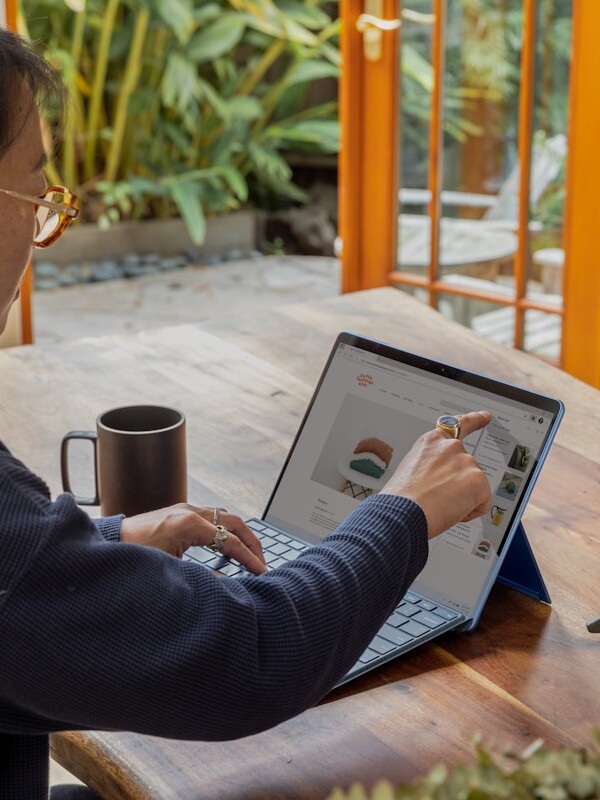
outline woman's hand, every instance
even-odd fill
[[[458,522],[472,520],[489,510],[491,503],[491,491],[489,482],[473,456],[466,453],[461,440],[490,423],[492,417],[490,413],[481,411],[457,416],[460,422],[460,439],[453,439],[437,428],[419,437],[381,492],[410,498],[421,506],[427,519],[429,538],[440,534]]]
[[[189,547],[200,545],[212,545],[217,527],[212,523],[215,518],[215,508],[196,507],[185,503],[180,503],[169,507],[126,518],[122,520],[120,537],[122,542],[154,547],[180,558]],[[260,543],[255,535],[238,516],[219,508],[217,516],[218,524],[224,526],[228,532],[227,538],[222,547],[221,554],[230,558],[234,558],[255,575],[267,571]]]

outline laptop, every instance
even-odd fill
[[[497,578],[540,599],[550,602],[520,521],[564,412],[562,401],[391,346],[351,332],[341,332],[337,338],[262,517],[247,521],[260,540],[270,569],[295,559],[308,547],[321,541],[363,500],[380,490],[419,435],[434,428],[438,417],[483,409],[493,412],[491,424],[463,440],[466,451],[473,454],[489,480],[493,494],[491,510],[481,518],[456,525],[429,542],[428,562],[395,610],[341,684],[451,630],[473,630]],[[232,576],[245,574],[242,566],[203,547],[192,547],[185,556]]]

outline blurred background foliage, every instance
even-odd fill
[[[106,226],[116,219],[171,216],[176,209],[184,219],[196,244],[204,240],[207,213],[228,211],[252,201],[252,192],[303,201],[304,193],[293,183],[291,170],[284,156],[287,150],[336,153],[339,145],[336,99],[309,103],[309,90],[314,83],[339,76],[338,20],[324,9],[324,0],[111,0],[21,0],[20,32],[39,43],[43,54],[61,71],[72,101],[49,173],[50,180],[70,186],[85,199],[86,217]]]
[[[82,196],[85,218],[105,226],[117,220],[182,215],[196,244],[204,240],[207,214],[227,212],[246,205],[269,209],[284,203],[303,203],[307,197],[294,180],[290,154],[336,154],[339,148],[337,89],[340,67],[338,6],[336,0],[21,0],[20,28],[62,73],[72,101],[49,172],[50,181],[66,184]],[[444,123],[447,179],[450,188],[494,192],[515,164],[523,0],[459,0],[449,3],[444,96]],[[433,82],[431,59],[431,25],[418,25],[405,18],[401,35],[401,173],[403,186],[427,186],[428,132]],[[534,129],[547,137],[566,129],[572,0],[539,0],[538,60],[542,73],[534,115]],[[555,220],[562,218],[561,184],[539,209]],[[491,155],[477,164],[468,154],[484,140]],[[427,16],[433,11],[433,0],[412,0],[410,8]]]
[[[517,164],[520,75],[524,12],[524,0],[449,0],[446,5],[447,25],[444,78],[444,189],[495,194]],[[535,98],[533,112],[533,139],[538,143],[567,132],[572,26],[572,0],[536,0],[537,21],[535,63]],[[434,75],[427,75],[426,67],[431,58],[431,28],[406,23],[402,29],[401,116],[401,184],[405,187],[426,188],[428,164],[424,146],[428,139],[428,124],[431,113],[429,87]],[[549,226],[562,225],[564,190],[564,172],[532,208],[532,216]],[[411,0],[410,8],[423,14],[432,13],[433,0]],[[418,62],[421,66],[416,73],[412,66]]]

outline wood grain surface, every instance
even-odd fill
[[[488,746],[521,748],[541,736],[551,745],[592,743],[594,728],[600,727],[600,637],[588,633],[584,621],[599,614],[600,393],[539,360],[481,339],[397,290],[377,289],[314,303],[283,307],[267,317],[254,316],[145,332],[0,352],[1,439],[48,482],[54,494],[60,491],[59,442],[66,430],[93,428],[96,415],[109,407],[143,401],[178,406],[188,417],[189,500],[204,504],[221,504],[245,516],[261,513],[337,332],[345,328],[562,398],[566,414],[523,521],[553,601],[551,608],[502,586],[495,586],[475,632],[449,635],[332,693],[323,703],[273,730],[242,740],[223,743],[180,742],[126,733],[67,733],[53,736],[53,752],[58,761],[109,800],[252,800],[325,798],[335,785],[347,786],[356,779],[371,784],[381,776],[407,782],[442,760],[450,765],[472,757],[472,737],[479,732]]]

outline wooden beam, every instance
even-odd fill
[[[564,286],[563,366],[565,370],[593,386],[600,387],[600,252],[598,240],[600,228],[600,206],[597,195],[600,184],[600,106],[598,102],[597,77],[600,73],[600,49],[597,44],[600,31],[600,4],[594,0],[577,0],[573,5],[573,40],[571,76],[569,128],[569,148],[567,162],[567,183],[564,236],[565,257]]]
[[[342,51],[343,67],[340,85],[341,144],[339,197],[340,211],[340,235],[342,242],[342,290],[346,292],[386,285],[396,264],[398,172],[398,114],[399,30],[386,30],[381,33],[381,53],[375,61],[364,57],[364,35],[356,27],[358,16],[369,9],[366,0],[342,0]],[[386,20],[399,19],[399,0],[381,0],[380,17]]]

